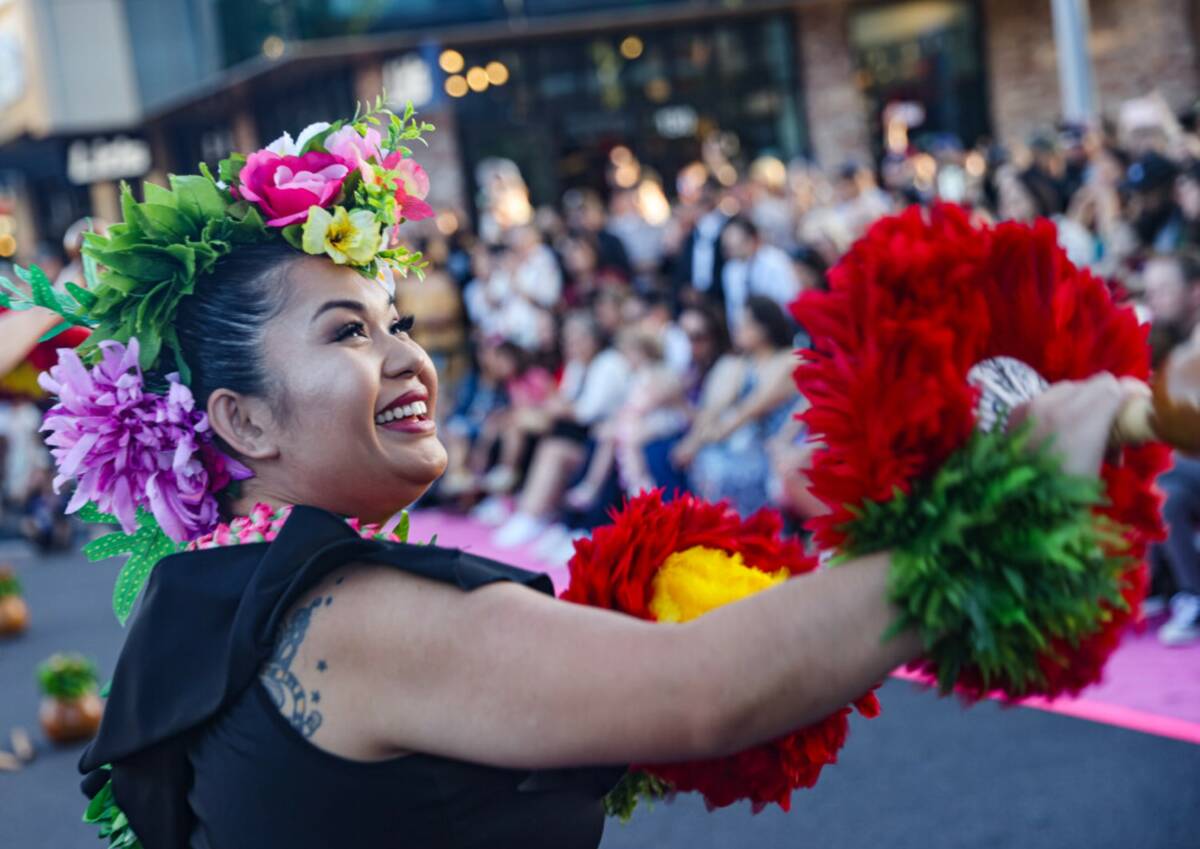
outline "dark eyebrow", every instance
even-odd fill
[[[345,309],[365,315],[368,311],[366,306],[361,302],[353,300],[333,300],[325,303],[316,311],[311,321],[314,322],[323,314],[328,311],[335,309]]]

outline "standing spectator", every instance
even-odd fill
[[[1178,248],[1182,239],[1182,217],[1175,201],[1175,185],[1179,170],[1173,162],[1152,150],[1133,162],[1127,171],[1126,188],[1130,195],[1128,217],[1143,247],[1154,252],[1167,253]]]
[[[856,162],[848,162],[841,167],[834,187],[836,202],[835,210],[841,226],[852,240],[860,237],[875,220],[891,211],[892,205],[890,197],[878,186],[871,170]]]
[[[723,299],[730,328],[735,332],[743,314],[743,308],[751,296],[765,296],[784,309],[799,295],[800,286],[789,256],[781,249],[762,240],[757,228],[748,218],[737,216],[729,221],[721,235],[721,243],[727,259],[722,271]]]
[[[1038,134],[1030,142],[1032,162],[1020,175],[1020,179],[1033,198],[1039,216],[1051,217],[1065,211],[1067,204],[1067,198],[1063,181],[1064,163],[1053,137],[1043,134]]]
[[[643,289],[647,286],[661,263],[663,252],[663,228],[649,223],[639,211],[634,189],[619,189],[614,192],[610,201],[610,216],[607,229],[622,242],[632,268],[635,282]]]
[[[671,276],[677,299],[690,303],[696,302],[692,292],[720,301],[721,297],[721,274],[725,259],[721,243],[721,234],[729,218],[718,206],[720,185],[710,180],[701,187],[692,223],[672,263]]]
[[[1200,251],[1200,160],[1192,160],[1178,179],[1176,189],[1176,202],[1180,212],[1182,228],[1181,241],[1184,248],[1194,251]]]
[[[563,206],[568,230],[589,236],[597,249],[597,268],[603,272],[614,273],[627,281],[632,280],[633,270],[625,246],[621,239],[606,229],[605,208],[600,198],[593,190],[569,189],[563,196]]]
[[[1150,337],[1153,363],[1159,364],[1173,348],[1187,340],[1200,320],[1200,259],[1190,253],[1158,255],[1148,260],[1143,271],[1142,280],[1145,302],[1149,312],[1151,331]]]

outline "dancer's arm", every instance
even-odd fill
[[[13,310],[0,315],[0,375],[7,375],[23,361],[37,344],[41,336],[63,320],[52,311],[39,307],[32,307],[21,312]]]
[[[351,570],[343,583],[324,588],[335,600],[315,615],[293,667],[306,687],[319,686],[325,719],[314,741],[340,753],[362,754],[365,739],[376,754],[409,749],[495,765],[524,768],[693,759],[729,753],[811,723],[862,694],[890,670],[920,653],[919,639],[912,633],[881,639],[897,615],[886,599],[889,558],[883,553],[813,575],[800,577],[681,625],[657,625],[610,612],[559,602],[517,585],[496,585],[465,594],[445,585],[382,569]],[[1115,412],[1128,391],[1111,379],[1055,387],[1035,407],[1033,417],[1045,436],[1071,435],[1062,441],[1065,469],[1082,474],[1096,474]]]

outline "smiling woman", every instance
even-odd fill
[[[118,579],[113,605],[123,620],[147,585],[114,674],[102,729],[81,760],[91,820],[114,845],[162,849],[231,849],[413,846],[427,849],[596,849],[603,829],[604,799],[631,763],[675,764],[736,754],[827,718],[922,650],[921,637],[901,628],[888,594],[890,555],[878,553],[833,570],[790,578],[697,618],[669,626],[554,598],[549,578],[447,548],[405,543],[406,523],[391,520],[423,494],[447,465],[437,431],[438,376],[386,284],[388,268],[419,268],[420,258],[389,240],[428,189],[402,143],[421,134],[408,114],[318,126],[221,165],[220,176],[173,177],[170,190],[145,186],[146,203],[124,197],[126,219],[84,249],[105,269],[87,290],[37,295],[65,319],[94,329],[79,353],[66,352],[42,383],[59,398],[46,420],[61,482],[76,484],[70,509],[122,528],[88,546],[89,555],[131,554]],[[1111,379],[1055,389],[1033,404],[1033,416],[1065,434],[1070,469],[1095,476],[1117,408],[1128,391]],[[351,220],[364,239],[353,247],[328,238],[332,218]],[[594,570],[628,571],[629,551],[593,558]]]
[[[380,522],[414,501],[444,470],[447,454],[436,436],[437,375],[427,355],[408,335],[412,320],[398,315],[391,295],[381,282],[282,245],[252,248],[229,256],[181,307],[178,326],[185,360],[193,364],[193,392],[226,448],[255,472],[229,506],[233,515],[242,515],[258,502],[276,506],[301,503]],[[345,465],[331,465],[328,450],[314,450],[314,445],[334,449]],[[424,413],[395,416],[415,403],[423,404]],[[238,308],[238,303],[259,305],[253,313]]]

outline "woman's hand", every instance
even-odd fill
[[[1032,421],[1035,444],[1040,445],[1050,441],[1052,450],[1060,456],[1064,471],[1081,476],[1096,476],[1107,451],[1115,419],[1126,402],[1139,395],[1148,396],[1151,390],[1142,382],[1129,378],[1120,379],[1107,373],[1082,381],[1069,381],[1057,383],[1025,405],[1014,410],[1009,422],[1014,425],[1028,419]]]

